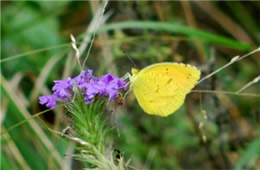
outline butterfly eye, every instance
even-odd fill
[[[131,71],[133,75],[136,75],[139,71],[137,69],[133,68],[132,69]]]

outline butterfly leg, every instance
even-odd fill
[[[131,80],[129,79],[131,79],[131,75],[128,71],[121,79],[125,80],[127,79]],[[130,88],[129,89],[125,94],[123,98],[124,99],[125,99],[127,95],[128,95],[131,90],[132,92],[132,87],[130,86]],[[131,82],[130,81],[125,85],[128,86],[129,86],[129,84],[131,84]]]
[[[132,89],[131,87],[125,94],[123,98],[125,100],[126,97],[129,93],[130,91],[131,93]]]
[[[128,71],[121,79],[126,80],[126,79],[130,79],[131,75]]]

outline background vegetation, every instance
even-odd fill
[[[113,1],[108,3],[106,10],[101,20],[98,11],[103,5],[97,1],[1,1],[1,102],[1,128],[3,132],[27,118],[27,121],[1,135],[1,168],[6,170],[13,169],[81,169],[81,163],[70,158],[74,152],[73,144],[50,132],[47,127],[61,132],[71,122],[66,119],[64,109],[58,108],[47,112],[36,118],[28,120],[30,116],[47,109],[38,104],[38,96],[49,94],[54,80],[61,79],[78,74],[80,70],[75,59],[74,52],[71,47],[69,35],[73,34],[77,39],[82,63],[87,55],[92,35],[96,31],[95,40],[85,67],[94,69],[95,76],[110,73],[121,76],[130,71],[133,65],[126,55],[131,56],[138,67],[142,68],[154,63],[167,61],[188,63],[197,66],[202,72],[203,77],[227,63],[236,55],[242,55],[259,47],[260,33],[259,17],[260,5],[258,1],[243,2],[169,1]],[[144,114],[131,92],[127,97],[123,106],[116,106],[113,102],[107,110],[107,114],[111,114],[111,125],[116,127],[113,139],[114,143],[112,147],[119,149],[131,166],[137,169],[256,169],[260,167],[260,117],[259,98],[255,97],[193,92],[188,96],[183,107],[174,114],[166,118],[157,117]],[[219,90],[235,92],[259,75],[259,52],[246,58],[230,66],[195,88],[201,90]],[[253,94],[259,94],[259,83],[248,88],[246,92]]]

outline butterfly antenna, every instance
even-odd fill
[[[128,58],[134,66],[136,69],[137,67],[135,63],[131,57],[124,51],[123,52]]]

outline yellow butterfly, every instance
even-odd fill
[[[196,84],[200,77],[200,71],[196,68],[192,66],[183,64],[168,62],[170,63],[160,63],[151,65],[139,71],[138,69],[132,68],[132,74],[130,78],[131,86],[130,86],[134,93],[137,99],[139,104],[145,112],[149,114],[163,116],[167,116],[175,112],[184,102],[186,96]]]

